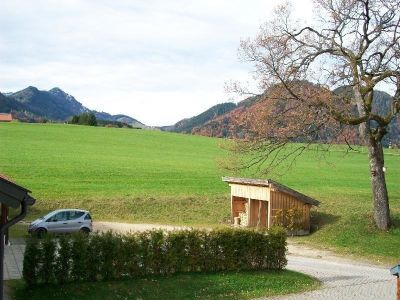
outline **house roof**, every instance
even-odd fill
[[[320,202],[312,198],[290,188],[284,185],[270,179],[265,180],[263,179],[238,178],[231,177],[222,177],[222,181],[229,183],[244,185],[256,186],[269,187],[290,195],[305,203],[317,206],[321,203]]]
[[[0,121],[12,121],[13,119],[11,114],[4,113],[0,113]]]
[[[15,183],[4,175],[0,174],[0,203],[3,203],[13,208],[18,208],[23,200],[29,205],[33,205],[35,203],[35,199],[29,195],[31,191]]]

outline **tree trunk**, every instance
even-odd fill
[[[383,170],[384,164],[384,158],[383,147],[380,140],[377,141],[371,132],[370,124],[369,122],[365,122],[359,125],[359,129],[360,137],[368,147],[370,167],[372,191],[374,211],[374,220],[377,227],[381,230],[387,230],[390,226],[390,215],[388,195],[386,185],[385,174]],[[360,92],[356,85],[353,89],[359,115],[363,116],[366,114],[364,102]]]
[[[389,203],[384,170],[384,158],[383,149],[382,145],[380,141],[377,142],[373,137],[370,137],[368,145],[370,166],[371,174],[371,179],[373,199],[374,207],[374,219],[377,227],[382,230],[387,230],[390,226],[390,216]]]

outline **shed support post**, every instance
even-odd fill
[[[233,224],[234,217],[233,212],[233,197],[231,192],[231,224]]]
[[[248,213],[247,211],[248,222],[247,227],[251,227],[252,226],[251,209],[251,200],[252,199],[248,198]]]
[[[260,200],[258,200],[259,205],[258,210],[258,216],[257,225],[257,229],[261,228],[260,227],[261,221],[261,213],[262,201]]]

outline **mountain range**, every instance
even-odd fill
[[[22,90],[14,93],[0,93],[0,113],[12,113],[16,119],[28,121],[37,121],[43,119],[58,121],[68,121],[72,116],[80,114],[84,112],[93,112],[97,119],[106,121],[121,122],[137,128],[142,128],[147,127],[143,123],[129,116],[121,114],[114,115],[104,112],[99,112],[88,108],[84,106],[71,95],[56,87],[48,91],[40,90],[32,86],[30,86]]]
[[[246,114],[249,110],[254,109],[255,105],[261,102],[266,102],[262,105],[268,105],[268,98],[264,96],[267,92],[263,95],[250,97],[236,104],[231,102],[219,104],[212,107],[199,115],[189,118],[184,119],[171,126],[163,126],[161,130],[186,133],[215,137],[229,137],[238,136],[238,132],[242,129],[236,127],[234,120],[240,118],[242,114]],[[388,93],[381,91],[374,91],[373,112],[380,115],[384,115],[391,109],[392,98]],[[386,145],[390,143],[400,145],[400,116],[396,116],[389,125],[389,131],[382,142]],[[360,141],[357,128],[353,126],[346,129],[352,138],[349,142],[357,145]],[[332,92],[337,94],[346,93],[352,93],[347,87],[341,87]],[[329,128],[327,128],[326,135],[329,135]],[[338,140],[338,144],[345,141]]]
[[[71,95],[56,87],[48,91],[40,90],[32,86],[30,86],[22,90],[14,93],[0,93],[0,113],[12,113],[14,118],[26,121],[32,121],[36,122],[44,119],[48,120],[64,122],[70,120],[72,116],[80,114],[84,112],[93,112],[98,120],[125,123],[136,128],[149,128],[139,121],[129,116],[121,114],[114,115],[104,112],[99,112],[88,108],[84,106]],[[159,127],[161,130],[174,132],[185,133],[217,137],[231,137],[237,134],[240,129],[235,127],[235,120],[252,109],[261,102],[265,100],[267,106],[266,90],[264,95],[249,97],[238,103],[228,102],[215,105],[200,114],[190,118],[186,118],[172,125],[168,126]],[[374,91],[373,112],[383,115],[390,109],[392,101],[392,97],[384,91]],[[389,132],[385,137],[384,142],[386,145],[390,142],[400,145],[400,116],[396,117],[389,126]],[[350,129],[354,137],[351,143],[359,143],[357,129],[354,127]],[[349,93],[349,89],[344,87],[335,90],[334,93]]]

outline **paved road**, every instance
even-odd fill
[[[368,299],[375,300],[396,299],[396,281],[394,277],[390,275],[389,269],[371,265],[365,264],[335,256],[328,252],[316,250],[313,256],[313,249],[304,247],[289,245],[288,265],[287,269],[296,271],[311,275],[322,281],[323,285],[321,289],[307,293],[268,298],[269,299],[287,299],[306,300],[322,299],[327,300],[332,299],[337,300],[341,299],[368,300]]]

